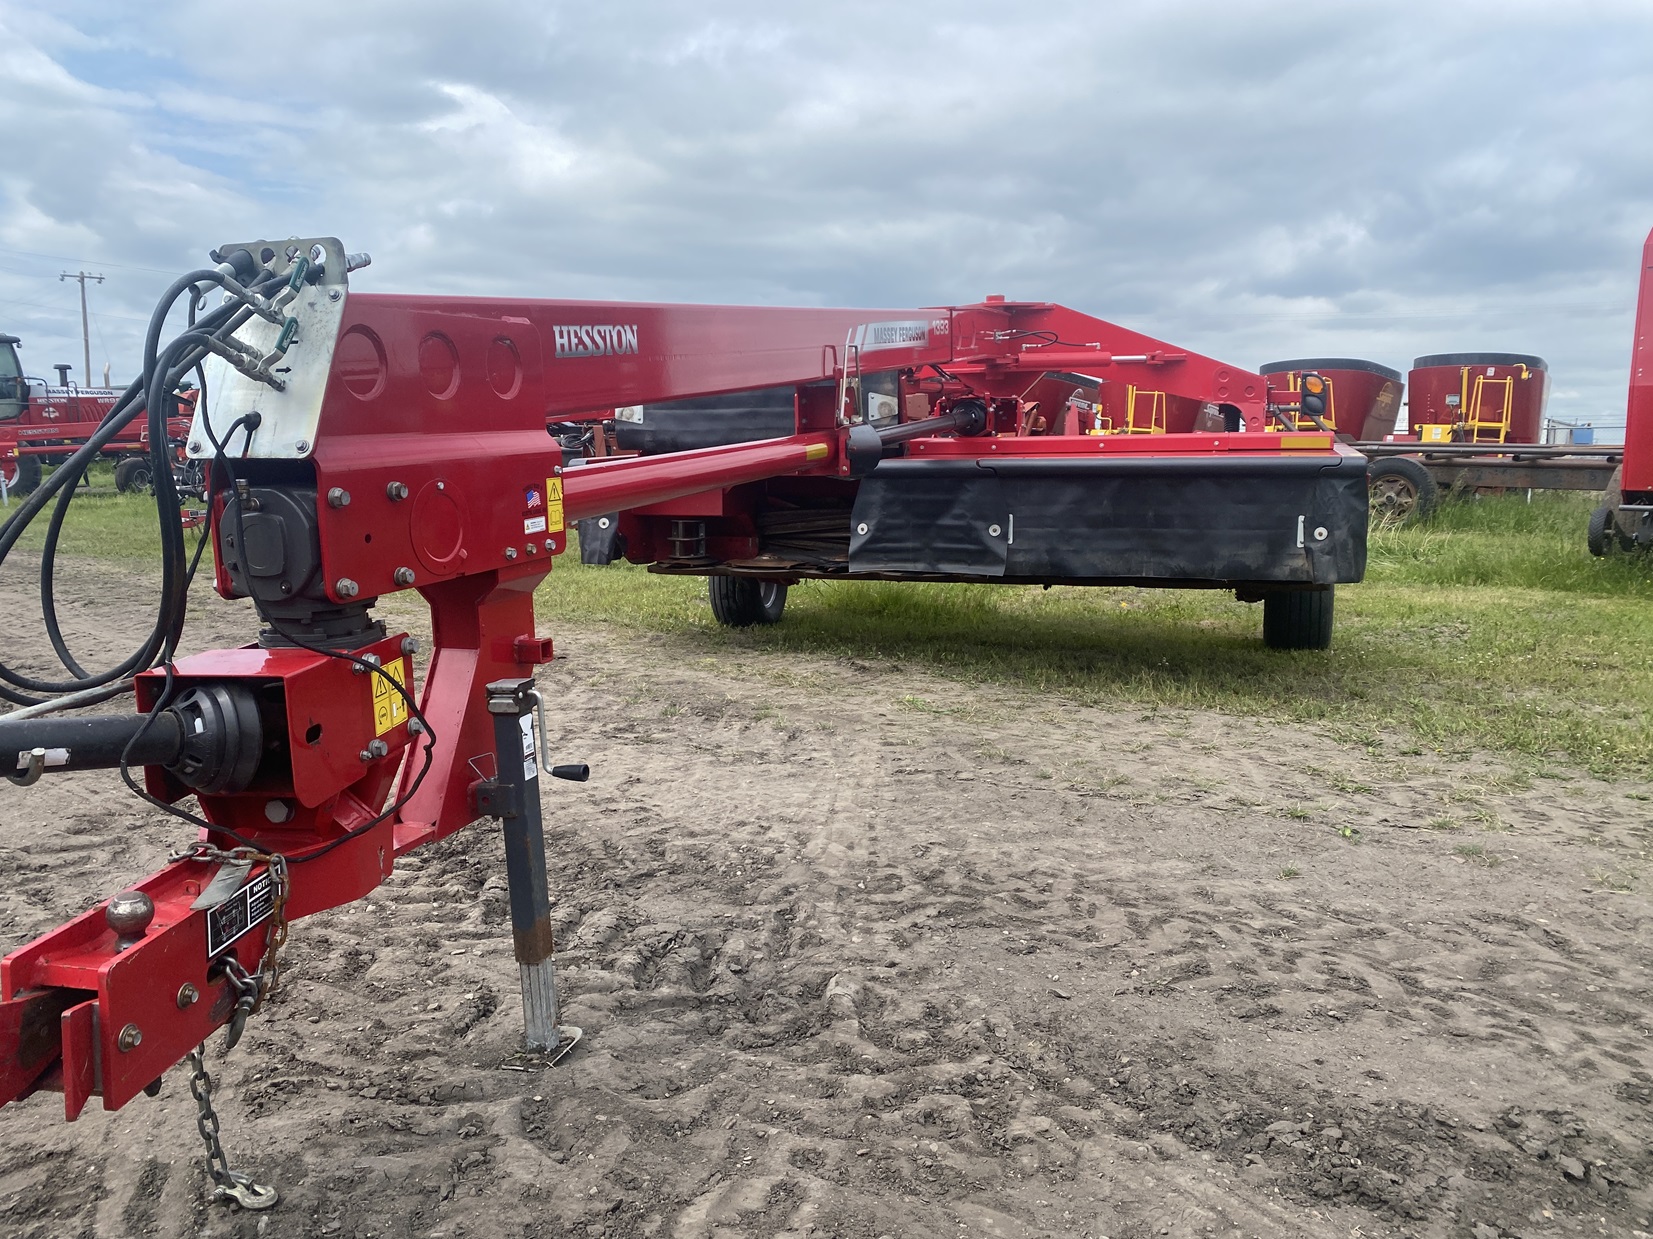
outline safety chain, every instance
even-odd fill
[[[207,1168],[214,1185],[211,1201],[230,1200],[251,1211],[271,1209],[279,1200],[279,1194],[274,1186],[257,1184],[249,1175],[230,1169],[219,1138],[220,1124],[211,1100],[212,1080],[204,1066],[204,1043],[195,1048],[188,1057],[192,1070],[190,1089],[197,1105],[197,1126],[206,1150]]]
[[[260,974],[263,979],[261,999],[273,996],[277,991],[280,979],[278,954],[287,942],[289,931],[285,911],[290,892],[290,878],[286,856],[277,853],[266,855],[267,865],[275,885],[271,916],[271,923],[265,952],[260,963]]]
[[[288,940],[289,928],[285,913],[290,894],[290,874],[286,857],[279,853],[268,853],[246,846],[225,850],[202,841],[172,855],[173,861],[190,859],[223,864],[249,864],[265,862],[275,885],[266,947],[257,972],[249,976],[232,954],[225,959],[226,971],[238,994],[238,1008],[245,1004],[246,1014],[254,1012],[277,991],[280,977],[279,953]],[[232,1025],[231,1049],[239,1034],[239,1025]],[[254,984],[250,1004],[245,983],[249,980]]]
[[[233,1049],[240,1039],[248,1017],[276,990],[279,979],[279,953],[289,937],[285,909],[290,893],[290,877],[286,858],[278,853],[266,853],[250,846],[224,850],[205,843],[197,843],[172,857],[176,860],[192,860],[249,866],[262,860],[267,866],[274,885],[268,939],[256,973],[249,973],[233,952],[222,957],[225,976],[236,996],[235,1008],[228,1026],[225,1049]],[[189,1054],[191,1069],[190,1091],[197,1104],[197,1126],[205,1147],[208,1173],[213,1183],[211,1201],[231,1201],[250,1211],[265,1211],[275,1206],[280,1198],[275,1186],[256,1183],[249,1175],[230,1169],[219,1138],[220,1123],[211,1099],[212,1081],[204,1065],[204,1042]]]

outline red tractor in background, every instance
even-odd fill
[[[0,485],[10,494],[28,494],[39,486],[46,466],[55,465],[85,443],[117,403],[122,393],[118,389],[81,387],[69,382],[67,366],[59,366],[59,383],[55,386],[24,374],[17,351],[18,337],[0,333]],[[102,454],[115,460],[115,486],[122,493],[147,491],[152,484],[147,429],[140,424],[103,447]],[[167,425],[180,469],[180,485],[195,482],[189,489],[199,490],[200,480],[186,475],[192,472],[182,451],[193,410],[194,392],[186,392]]]

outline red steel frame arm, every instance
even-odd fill
[[[1261,431],[1269,397],[1268,381],[1254,372],[1176,346],[1063,306],[1053,304],[988,302],[951,311],[956,371],[973,376],[979,373],[990,394],[1010,395],[1026,385],[1028,375],[1048,371],[1075,372],[1217,404],[1232,404],[1242,412],[1249,429]]]

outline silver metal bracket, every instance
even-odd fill
[[[245,303],[258,315],[243,325],[220,353],[206,362],[207,399],[195,410],[187,450],[193,460],[214,456],[209,426],[220,439],[237,418],[255,411],[260,415],[242,454],[255,459],[305,459],[312,453],[348,295],[348,270],[366,264],[366,255],[348,255],[335,237],[235,243],[218,247],[221,254],[246,249],[268,272],[287,277],[287,283],[268,299],[237,285],[226,294]]]

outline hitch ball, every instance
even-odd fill
[[[123,951],[142,939],[156,914],[152,898],[140,891],[129,891],[118,893],[109,900],[105,909],[106,924],[117,934],[116,952]]]

